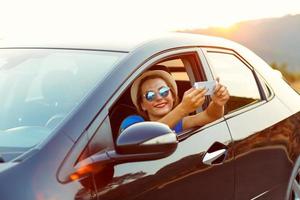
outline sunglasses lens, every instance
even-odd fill
[[[159,89],[159,93],[161,97],[167,97],[169,94],[170,88],[166,86],[163,87]]]
[[[149,91],[145,94],[145,98],[149,101],[153,101],[154,100],[156,95],[155,96],[155,92],[151,91]]]
[[[158,92],[161,97],[163,97],[163,98],[168,96],[169,94],[170,88],[166,86],[164,86],[160,88]],[[153,91],[148,91],[147,93],[146,91],[145,97],[149,102],[153,101],[156,97],[157,94]]]

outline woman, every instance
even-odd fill
[[[154,70],[152,71],[148,71],[144,73],[138,78],[134,82],[131,88],[131,99],[137,110],[140,115],[132,115],[123,120],[119,131],[122,131],[129,126],[135,123],[142,122],[146,120],[153,121],[157,121],[166,124],[170,127],[177,133],[190,128],[202,126],[223,116],[224,112],[224,106],[229,98],[229,94],[225,86],[217,83],[214,94],[211,96],[212,100],[206,110],[194,115],[188,115],[193,112],[204,103],[205,97],[206,89],[198,89],[192,88],[185,92],[180,103],[178,101],[178,94],[176,82],[170,74],[162,70]]]

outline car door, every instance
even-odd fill
[[[222,83],[227,86],[231,96],[226,108],[226,113],[225,117],[234,140],[236,171],[236,199],[283,199],[285,192],[285,184],[288,179],[291,168],[291,163],[288,157],[288,139],[294,129],[289,128],[289,122],[284,120],[289,112],[287,109],[276,96],[264,80],[249,63],[252,63],[243,59],[240,55],[233,51],[214,48],[204,48],[203,51],[215,76],[220,77]]]
[[[182,132],[177,136],[178,142],[178,146],[174,153],[169,156],[160,159],[137,162],[129,162],[111,165],[98,173],[95,177],[97,189],[98,198],[102,200],[107,199],[164,199],[168,198],[177,199],[234,199],[234,177],[233,154],[233,145],[231,136],[224,118],[222,118],[204,126]],[[173,77],[177,72],[177,78],[178,84],[184,76],[180,70],[178,65],[173,63],[181,59],[181,64],[184,68],[189,78],[189,84],[202,78],[212,77],[206,74],[198,55],[196,48],[165,52],[149,60],[138,69],[119,90],[107,105],[107,110],[109,110],[109,123],[106,121],[103,125],[105,128],[105,132],[111,134],[115,141],[118,135],[115,133],[118,129],[117,121],[122,117],[123,113],[131,114],[131,106],[128,99],[128,91],[133,80],[140,75],[142,71],[158,63],[166,65],[173,70]],[[93,136],[92,142],[97,139],[97,134],[104,133],[100,131]]]

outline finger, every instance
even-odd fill
[[[195,88],[191,87],[193,88],[191,88],[183,93],[185,94],[183,95],[188,95],[189,94],[195,90]]]
[[[197,94],[205,89],[206,88],[192,88],[189,90],[189,94],[194,94],[192,95]]]
[[[214,90],[214,93],[217,93],[220,89],[222,86],[222,85],[217,83]]]
[[[217,84],[218,83],[220,82],[220,78],[218,77],[216,77]]]
[[[202,89],[196,89],[189,94],[191,96],[196,96],[207,89],[203,88],[200,88]]]
[[[226,92],[226,87],[222,86],[217,92],[218,97],[219,96],[222,95],[223,92]]]
[[[229,96],[229,94],[227,90],[226,90],[220,95],[223,96]]]
[[[196,95],[195,96],[195,97],[197,100],[205,96],[205,95],[208,91],[208,89],[202,89],[204,90],[200,90],[202,91],[200,92]]]
[[[203,104],[205,100],[205,96],[202,96],[202,97],[196,100],[195,105],[197,105],[197,107],[201,106]]]
[[[194,88],[190,91],[188,92],[190,93],[185,93],[183,99],[185,102],[191,102],[189,101],[193,102],[197,100],[196,99],[195,97],[202,91]]]
[[[208,89],[204,87],[205,88],[199,88],[195,90],[198,90],[198,93],[205,91],[203,90],[208,90]]]

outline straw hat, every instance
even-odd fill
[[[145,112],[141,109],[141,105],[138,104],[141,102],[138,102],[139,98],[138,95],[141,95],[139,94],[140,86],[141,82],[147,77],[152,76],[161,78],[167,83],[168,87],[170,87],[172,93],[175,101],[174,105],[176,106],[178,102],[178,96],[177,98],[178,93],[177,86],[175,81],[173,77],[168,72],[161,70],[153,70],[151,71],[147,71],[145,72],[139,77],[135,80],[131,87],[131,98],[133,103],[137,109],[138,112],[144,116],[145,116]]]

